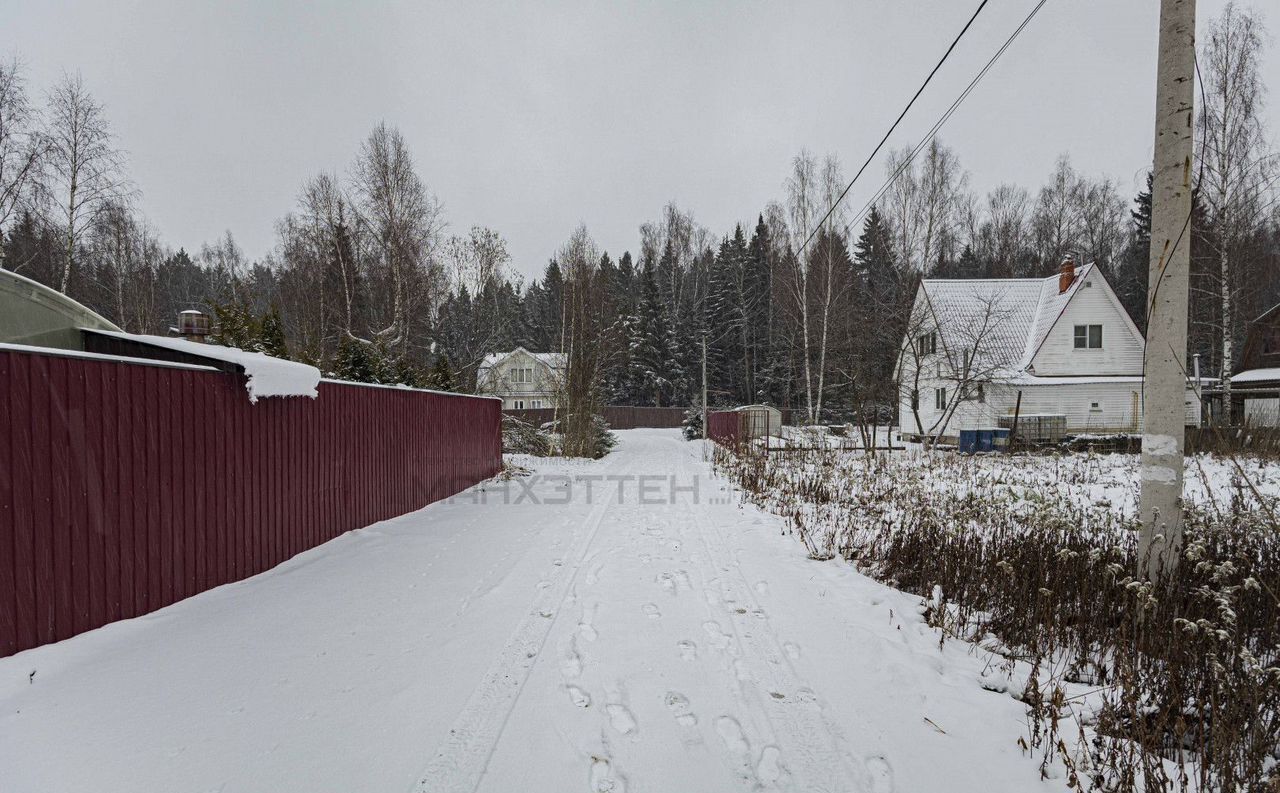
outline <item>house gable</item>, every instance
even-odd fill
[[[499,396],[505,400],[513,398],[551,402],[559,389],[562,371],[558,364],[559,356],[555,354],[538,354],[530,352],[521,346],[509,352],[493,354],[487,357],[477,371],[477,390],[483,393]],[[521,374],[521,370],[529,370],[528,376]]]
[[[1276,305],[1249,324],[1241,356],[1235,370],[1235,374],[1248,370],[1280,368],[1280,305]]]
[[[1030,356],[1028,370],[1038,376],[1132,376],[1142,374],[1144,340],[1100,270],[1093,265],[1082,270],[1072,287],[1066,302]],[[1102,325],[1102,348],[1075,348],[1075,327],[1080,326]]]

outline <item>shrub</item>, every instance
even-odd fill
[[[783,516],[814,558],[841,555],[881,581],[928,598],[925,615],[948,636],[977,642],[1005,656],[1004,668],[1030,670],[1020,697],[1028,707],[1029,732],[1022,746],[1039,753],[1045,774],[1051,764],[1065,769],[1069,785],[1079,790],[1275,790],[1280,784],[1280,533],[1278,500],[1232,481],[1236,492],[1187,505],[1183,546],[1175,573],[1150,582],[1138,579],[1137,526],[1133,513],[1098,493],[1120,486],[1109,478],[1126,464],[1131,483],[1133,458],[1077,455],[976,460],[947,454],[910,458],[815,451],[784,455],[738,454],[716,448],[716,467],[739,484],[748,500]],[[1073,722],[1080,740],[1067,747]],[[1214,481],[1200,469],[1201,484]]]
[[[515,454],[525,454],[542,457],[553,455],[553,444],[550,435],[541,429],[513,416],[504,414],[502,420],[502,444],[504,453]]]

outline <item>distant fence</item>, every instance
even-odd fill
[[[679,428],[683,426],[684,416],[690,408],[684,407],[659,407],[607,406],[602,409],[602,415],[611,428],[619,430],[642,428]],[[505,409],[504,413],[536,425],[542,424],[555,420],[557,413],[553,408],[540,408],[538,409]],[[782,410],[784,424],[790,424],[791,409]]]
[[[607,406],[602,409],[602,415],[612,429],[659,428],[678,428],[682,426],[686,407],[655,407]],[[558,414],[554,408],[503,410],[504,413],[536,425],[554,421]]]
[[[0,656],[66,638],[117,620],[142,615],[213,587],[251,576],[350,530],[420,508],[497,473],[501,469],[500,402],[490,399],[323,381],[317,398],[266,398],[250,404],[243,376],[198,367],[140,363],[0,349]]]

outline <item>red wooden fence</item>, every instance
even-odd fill
[[[199,367],[160,365],[0,349],[0,657],[65,638],[116,620],[142,615],[209,588],[251,576],[347,531],[420,508],[495,474],[501,468],[499,400],[323,381],[317,398],[266,398],[250,404],[242,377]]]

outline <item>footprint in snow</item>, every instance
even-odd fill
[[[766,784],[773,784],[778,782],[786,771],[781,761],[781,753],[777,747],[771,745],[763,748],[756,766],[756,776],[759,781]]]
[[[729,751],[733,754],[740,757],[747,755],[750,750],[749,744],[737,720],[729,716],[721,716],[715,720],[715,729]]]
[[[769,586],[767,581],[761,580],[756,583],[754,587],[757,593],[761,595],[767,595],[769,591]]]
[[[872,778],[872,787],[873,793],[892,793],[894,789],[894,780],[892,767],[883,756],[874,756],[866,759],[866,767]]]
[[[697,659],[697,648],[694,642],[687,640],[680,640],[677,645],[680,655],[683,660],[689,661]]]
[[[586,692],[579,688],[573,685],[566,687],[572,703],[577,707],[582,708],[586,708],[590,706],[591,702],[590,696]]]
[[[625,793],[626,787],[624,777],[613,769],[608,759],[599,757],[593,757],[589,775],[590,793]]]
[[[657,605],[653,603],[647,603],[642,606],[642,611],[651,619],[657,619],[661,617],[660,611]]]
[[[793,660],[798,660],[801,656],[801,651],[799,646],[792,642],[788,642],[783,645],[785,653]]]
[[[683,727],[693,727],[697,725],[697,716],[691,712],[688,699],[678,692],[671,691],[666,694],[664,700],[667,707],[674,714],[677,724]]]
[[[676,594],[676,582],[674,576],[668,572],[663,572],[658,575],[656,580],[665,591],[673,595]]]
[[[708,635],[710,644],[715,648],[719,650],[724,650],[728,648],[730,644],[730,637],[723,632],[718,624],[714,621],[708,621],[703,624],[704,630]]]
[[[613,703],[605,706],[612,727],[618,732],[624,735],[630,734],[635,731],[637,726],[634,718],[630,711],[622,704]]]
[[[580,656],[571,642],[568,652],[562,661],[562,672],[564,677],[572,679],[580,676],[582,672],[582,661]]]

